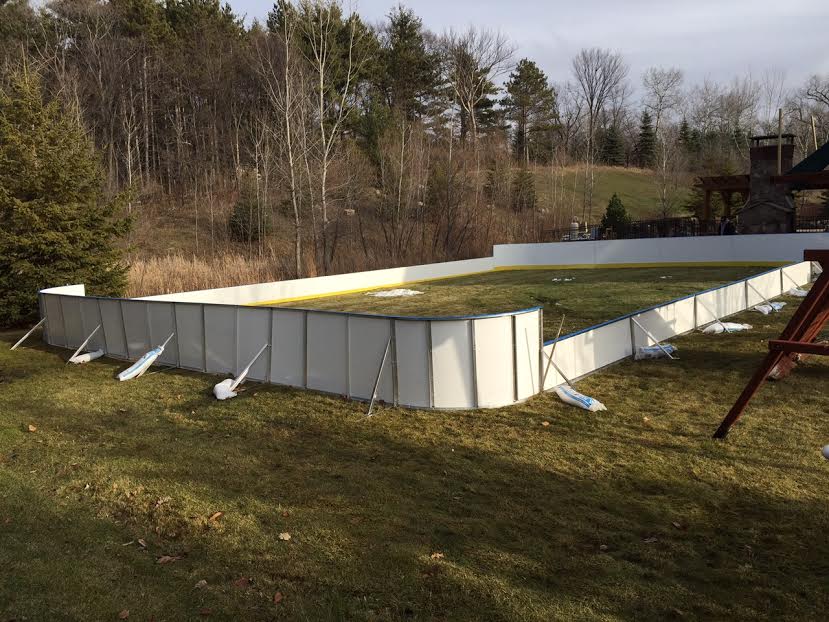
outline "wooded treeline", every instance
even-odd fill
[[[659,217],[693,210],[686,196],[693,175],[734,173],[746,168],[749,135],[776,131],[778,107],[784,108],[786,130],[796,134],[800,155],[813,151],[812,121],[819,141],[829,137],[829,76],[815,76],[796,88],[787,88],[783,73],[768,71],[758,79],[743,75],[728,83],[686,84],[680,69],[655,67],[637,78],[618,53],[596,47],[559,62],[569,67],[571,81],[554,85],[533,60],[516,58],[515,45],[497,33],[475,26],[463,31],[429,32],[412,10],[398,5],[380,24],[369,24],[335,0],[278,1],[264,23],[245,24],[241,16],[216,0],[54,0],[36,8],[27,0],[0,0],[0,63],[6,76],[24,66],[40,75],[48,98],[60,101],[93,137],[105,169],[108,193],[129,191],[125,209],[135,218],[176,218],[197,253],[210,256],[235,245],[252,256],[277,258],[285,276],[304,276],[363,268],[461,258],[489,253],[492,243],[536,240],[543,227],[563,227],[573,219],[597,223],[606,207],[593,204],[595,165],[652,168],[660,199]],[[565,186],[565,168],[580,164],[580,191]]]

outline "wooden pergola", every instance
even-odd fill
[[[829,142],[827,142],[785,173],[771,176],[770,180],[772,184],[785,185],[791,190],[818,190],[829,189],[829,170],[825,170],[829,165]],[[726,216],[731,216],[733,193],[739,193],[744,204],[748,199],[750,191],[750,175],[711,176],[699,177],[696,186],[704,191],[704,220],[711,220],[711,196],[713,192],[719,192],[723,200]],[[782,145],[782,141],[793,142],[793,135],[784,134],[780,136],[759,136],[751,138],[754,146],[761,146],[764,141],[775,139]],[[778,172],[780,165],[778,159]]]
[[[703,190],[704,194],[704,201],[703,220],[711,220],[711,196],[713,192],[718,192],[722,198],[725,209],[725,216],[731,216],[731,212],[733,203],[733,193],[740,193],[743,204],[748,200],[749,194],[749,175],[716,176],[700,177],[697,186]]]

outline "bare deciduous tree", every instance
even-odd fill
[[[680,69],[674,68],[650,67],[644,74],[642,80],[645,93],[644,106],[652,112],[654,119],[654,130],[658,134],[663,117],[670,112],[678,109],[682,101],[682,92],[683,74]]]
[[[461,34],[451,30],[443,36],[442,42],[447,68],[447,76],[463,119],[469,121],[473,143],[478,141],[477,108],[480,103],[489,93],[489,85],[500,76],[511,70],[511,60],[515,49],[502,34],[486,30],[470,27]],[[462,138],[465,133],[462,122]]]
[[[581,50],[572,60],[572,70],[588,120],[585,178],[585,190],[582,219],[586,222],[591,218],[594,181],[595,137],[596,124],[600,114],[604,109],[608,101],[624,82],[628,73],[628,68],[620,54],[605,49],[592,48]]]

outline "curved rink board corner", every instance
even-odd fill
[[[51,345],[75,349],[95,330],[87,348],[103,350],[110,357],[134,361],[174,333],[159,363],[214,374],[237,374],[266,343],[269,355],[258,358],[249,375],[252,379],[368,400],[376,383],[378,400],[410,407],[460,409],[502,407],[537,395],[552,344],[543,344],[540,307],[492,315],[452,317],[405,317],[304,309],[251,306],[265,302],[282,302],[515,267],[579,267],[625,265],[781,263],[797,260],[805,248],[829,248],[828,234],[746,236],[753,244],[723,237],[496,246],[492,257],[462,261],[130,299],[85,296],[83,284],[46,289],[39,293],[40,314],[45,321],[44,340]],[[811,264],[800,262],[718,288],[653,307],[559,338],[554,363],[572,380],[630,356],[637,346],[653,343],[644,328],[661,341],[742,310],[810,281]],[[545,391],[565,381],[553,366],[543,382]],[[670,247],[682,245],[677,261],[666,260]],[[691,256],[711,258],[703,262],[688,260]],[[640,250],[634,256],[630,242],[635,242]],[[688,250],[696,243],[698,253]]]

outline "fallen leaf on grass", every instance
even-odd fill
[[[161,555],[157,560],[157,564],[166,564],[175,562],[181,560],[182,558],[181,556]]]
[[[683,530],[687,529],[687,527],[676,521],[672,521],[671,524],[674,528],[681,530]]]
[[[118,619],[123,620],[128,619],[129,617],[129,610],[125,609],[118,614]]]
[[[655,537],[648,537],[643,540],[644,543],[648,543],[648,544],[657,542],[659,540]]]
[[[139,538],[137,541],[137,542],[141,547],[145,549],[147,548],[147,544],[145,540],[143,538]]]
[[[287,541],[291,539],[291,537],[290,533],[284,532],[283,532],[279,534],[278,538],[283,541]]]
[[[233,582],[233,586],[239,589],[247,589],[250,585],[251,579],[245,577],[241,577]]]
[[[221,511],[217,511],[212,514],[208,519],[209,521],[213,521],[217,520],[222,517],[224,513]]]
[[[212,614],[212,610],[209,608],[203,608],[199,610],[199,615],[204,616],[209,616]]]
[[[273,598],[274,605],[275,604],[279,604],[283,599],[284,598],[282,593],[278,591],[279,592],[276,592]]]
[[[430,556],[431,559],[437,560],[442,559],[444,558],[444,554],[441,552],[433,552]]]
[[[607,551],[609,547],[608,546],[608,545],[603,544],[599,546],[599,550],[602,551]]]
[[[541,425],[545,427],[549,426],[550,425],[549,421],[543,421]]]
[[[29,433],[30,432],[33,433],[37,431],[37,427],[31,424],[29,424],[27,428]]]
[[[128,546],[134,544],[134,542],[136,541],[132,540],[131,541],[124,543],[120,546]]]
[[[194,588],[196,589],[200,589],[207,586],[207,581],[203,579],[202,579],[195,584]]]

